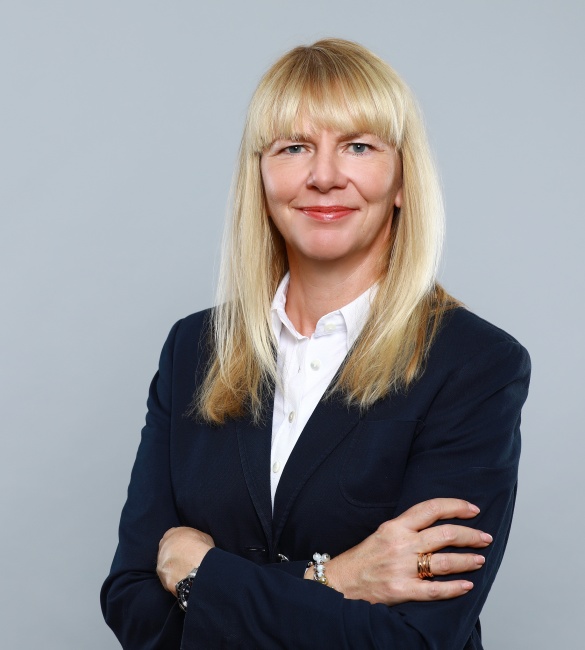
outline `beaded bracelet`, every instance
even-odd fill
[[[321,554],[316,552],[313,556],[313,560],[307,564],[307,570],[313,566],[313,579],[321,584],[334,589],[334,587],[329,583],[325,573],[325,568],[324,564],[330,560],[330,555],[326,553]]]

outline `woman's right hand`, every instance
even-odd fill
[[[432,552],[431,569],[435,576],[442,576],[480,569],[486,560],[482,555],[471,553],[443,553],[437,552],[449,546],[483,549],[491,543],[492,537],[488,534],[470,527],[450,524],[431,527],[437,521],[450,518],[469,519],[480,513],[478,508],[464,500],[449,498],[436,498],[415,505],[396,518],[382,523],[377,531],[356,546],[329,561],[326,566],[326,575],[331,585],[349,599],[361,599],[373,603],[392,605],[410,601],[427,601],[449,599],[463,595],[473,588],[473,583],[462,579],[439,581],[420,579],[418,575],[418,554]]]

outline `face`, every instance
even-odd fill
[[[394,206],[400,207],[402,202],[402,171],[400,159],[393,146],[368,133],[346,134],[330,130],[309,130],[307,134],[293,140],[276,140],[262,155],[261,170],[269,215],[285,240],[290,266],[311,262],[338,263],[351,267],[364,264],[376,266],[387,245]]]

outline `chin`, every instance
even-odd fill
[[[352,248],[346,241],[340,241],[340,238],[335,238],[328,237],[324,238],[316,238],[308,242],[303,242],[304,245],[295,247],[300,257],[317,261],[330,261],[341,260],[346,257],[350,258],[355,251]]]
[[[297,253],[302,256],[316,259],[321,258],[325,259],[341,257],[351,252],[350,247],[338,240],[333,242],[331,238],[313,238],[308,241],[301,242],[301,245],[294,247]]]

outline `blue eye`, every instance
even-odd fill
[[[292,145],[285,147],[285,151],[290,154],[294,154],[301,153],[303,148],[303,146],[299,144],[300,145]]]
[[[357,143],[351,143],[350,146],[351,152],[355,154],[361,154],[366,153],[366,152],[370,147],[370,145],[363,143],[355,142]]]

